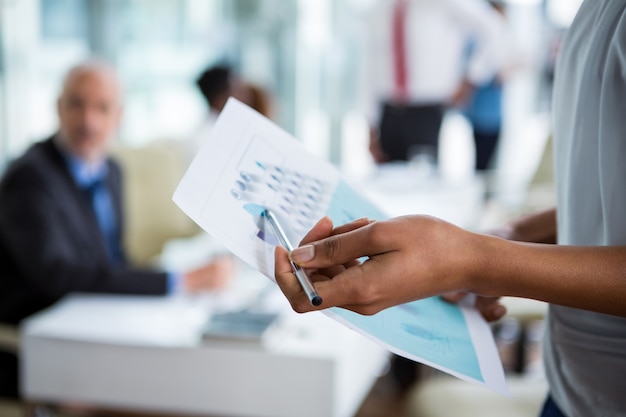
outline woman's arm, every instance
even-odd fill
[[[310,269],[318,291],[325,301],[319,308],[338,306],[364,314],[373,314],[392,305],[456,291],[466,291],[489,297],[505,295],[523,297],[605,313],[626,316],[626,247],[575,247],[515,242],[487,235],[472,233],[440,220],[426,216],[408,216],[373,223],[302,246],[291,253],[292,259],[304,267]],[[277,248],[275,278],[295,310],[302,312],[315,309],[304,295],[291,271],[287,251]],[[551,233],[539,233],[535,236],[556,237],[556,224],[554,210],[536,218],[552,228]],[[320,268],[334,267],[365,256],[370,258],[363,263],[328,274],[329,269],[316,272]],[[530,236],[535,229],[521,227]]]

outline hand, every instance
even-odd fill
[[[389,161],[388,157],[383,150],[380,141],[380,137],[378,129],[374,127],[371,127],[370,130],[369,151],[375,163],[379,164],[384,163]]]
[[[300,246],[335,235],[345,233],[367,225],[374,222],[366,218],[358,219],[344,225],[334,228],[331,218],[325,217],[320,220],[304,238],[300,241]],[[319,276],[333,277],[343,271],[350,267],[361,264],[358,259],[353,259],[341,265],[333,266],[319,270],[312,270],[306,271],[310,274],[313,273]]]
[[[450,101],[452,106],[458,108],[462,108],[466,106],[470,100],[475,90],[475,86],[467,79],[463,79],[452,96]]]
[[[208,290],[216,290],[223,289],[228,283],[235,271],[235,260],[230,256],[221,256],[214,259],[209,263],[203,266],[187,272],[183,276],[183,288],[185,292],[193,293]]]
[[[500,227],[487,232],[486,234],[503,238],[509,240],[525,242],[557,244],[557,213],[555,208],[551,208],[545,210],[523,216],[508,223]]]
[[[373,314],[391,306],[448,292],[472,289],[467,283],[472,272],[475,246],[473,240],[475,235],[446,222],[427,216],[407,216],[384,221],[373,222],[344,230],[330,230],[329,225],[319,222],[306,237],[316,239],[322,236],[330,236],[295,249],[291,254],[291,259],[308,270],[317,290],[324,300],[320,307],[313,307],[299,285],[291,269],[287,252],[282,247],[276,250],[275,276],[278,284],[296,311],[302,312],[335,306],[339,306],[363,314]],[[355,260],[366,256],[370,259],[362,263]]]
[[[507,313],[506,307],[499,302],[500,297],[490,297],[476,296],[475,307],[488,322],[496,321],[502,318]],[[454,292],[452,293],[442,295],[442,298],[448,302],[457,303],[470,294],[466,292]]]

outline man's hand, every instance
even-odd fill
[[[380,137],[379,130],[375,127],[370,127],[369,136],[369,150],[372,157],[375,163],[379,164],[384,163],[389,161],[388,157],[383,150],[380,141]]]
[[[209,290],[216,290],[223,289],[228,283],[235,272],[235,260],[230,256],[221,256],[214,259],[209,263],[193,270],[186,272],[183,276],[183,289],[185,292],[192,293]]]

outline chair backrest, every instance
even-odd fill
[[[163,140],[140,147],[120,146],[113,150],[113,155],[120,164],[123,171],[124,191],[125,232],[124,241],[126,251],[131,261],[140,264],[148,263],[161,252],[164,244],[170,239],[192,236],[200,231],[199,227],[182,212],[172,201],[173,194],[187,167],[187,160],[182,142]]]
[[[4,351],[13,353],[17,354],[19,350],[19,335],[18,328],[12,325],[0,323],[0,351]]]

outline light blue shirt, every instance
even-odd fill
[[[115,264],[123,262],[124,256],[119,243],[119,227],[111,195],[106,185],[106,180],[109,170],[106,161],[102,160],[91,164],[84,160],[61,150],[67,164],[72,177],[79,188],[89,194],[99,226],[104,238],[109,259]],[[182,275],[174,272],[167,272],[167,291],[169,295],[182,292]]]
[[[108,166],[104,160],[93,163],[89,163],[82,159],[68,153],[64,154],[69,170],[72,176],[79,188],[87,193],[90,198],[93,209],[97,219],[98,225],[105,241],[106,250],[110,260],[114,263],[120,263],[124,261],[124,256],[120,247],[119,224],[115,214],[114,206],[111,194],[106,184],[106,180],[108,175]]]

